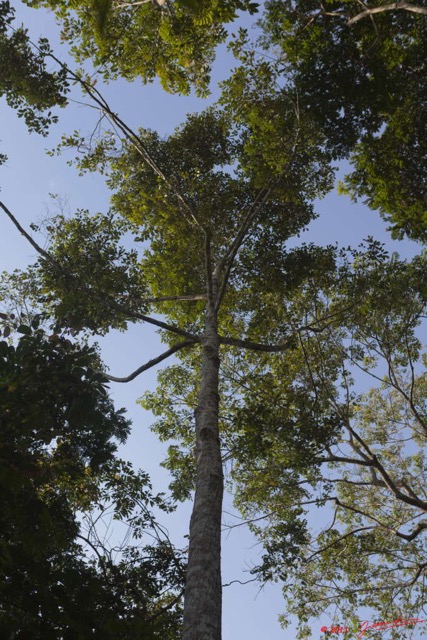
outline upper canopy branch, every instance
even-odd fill
[[[366,17],[385,12],[400,10],[410,11],[409,12],[427,15],[427,7],[422,7],[408,2],[402,1],[392,3],[377,7],[370,8],[366,8],[365,10],[348,20],[347,25],[351,26]]]
[[[83,88],[93,101],[99,110],[103,113],[113,126],[118,128],[125,138],[136,150],[143,159],[161,179],[167,186],[170,192],[179,202],[181,212],[189,223],[197,226],[204,232],[203,228],[198,220],[194,210],[191,205],[183,195],[175,181],[166,175],[138,134],[125,123],[112,109],[107,101],[96,88],[77,73],[72,70],[51,52],[47,55],[52,58],[69,76]],[[35,43],[31,43],[35,48],[40,49]]]

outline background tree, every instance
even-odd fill
[[[363,605],[375,610],[380,620],[416,616],[425,604],[425,546],[426,512],[425,475],[426,431],[425,363],[418,329],[426,313],[425,255],[406,263],[390,257],[373,244],[368,252],[354,256],[355,261],[341,269],[338,281],[321,289],[314,282],[303,292],[300,288],[286,312],[289,324],[294,325],[300,312],[316,318],[328,309],[329,321],[316,324],[322,331],[299,333],[299,348],[263,362],[229,363],[230,388],[226,419],[240,430],[230,429],[227,447],[234,462],[231,473],[237,504],[257,535],[264,540],[266,551],[260,566],[253,569],[265,579],[283,580],[287,612],[299,616],[301,639],[311,634],[307,621],[329,608],[339,624],[351,618],[357,629],[357,613]],[[333,419],[341,426],[336,439],[320,456],[300,439],[304,429],[321,429]],[[336,308],[345,300],[354,302],[337,319]],[[318,510],[329,523],[319,528]],[[399,637],[411,631],[395,629]]]
[[[263,31],[261,39],[267,50],[273,49],[279,60],[279,74],[295,87],[302,108],[308,110],[321,128],[336,158],[349,158],[356,170],[345,179],[345,190],[354,196],[363,198],[370,208],[378,210],[391,225],[393,236],[400,238],[405,234],[414,239],[425,241],[427,224],[425,183],[426,149],[425,143],[426,121],[426,91],[425,76],[427,9],[422,3],[390,3],[378,0],[362,4],[356,0],[341,2],[335,0],[302,2],[272,0],[267,3],[262,25]]]
[[[175,638],[180,621],[179,595],[182,590],[182,571],[179,558],[155,521],[149,505],[168,511],[172,508],[162,497],[153,495],[148,476],[115,457],[116,443],[125,439],[130,427],[121,410],[115,411],[107,393],[99,359],[92,348],[75,346],[65,337],[55,333],[48,337],[38,326],[36,317],[31,326],[24,324],[17,326],[21,336],[15,345],[0,341],[1,517],[0,573],[1,579],[0,630],[4,637],[58,639],[77,635],[82,638],[134,638],[142,634],[148,638]],[[108,509],[114,519],[128,523],[130,536],[135,540],[153,532],[158,542],[146,545],[128,544],[113,556],[96,537],[96,527],[84,525],[92,516],[105,517]],[[3,312],[1,316],[7,335],[16,319]]]

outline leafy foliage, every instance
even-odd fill
[[[170,510],[168,504],[159,496],[153,496],[147,475],[134,472],[130,466],[115,458],[116,442],[126,438],[130,427],[121,410],[115,411],[107,394],[103,374],[99,372],[100,362],[93,349],[86,347],[80,348],[61,336],[54,334],[47,338],[40,329],[21,324],[17,331],[23,335],[15,345],[0,341],[1,517],[0,571],[1,578],[0,630],[3,637],[59,639],[78,635],[82,638],[133,638],[142,633],[148,638],[174,638],[181,611],[172,598],[161,595],[166,587],[179,587],[182,575],[178,557],[167,543],[124,548],[119,562],[114,562],[107,549],[95,538],[93,524],[83,536],[83,521],[76,516],[78,511],[88,519],[95,508],[103,512],[112,504],[114,517],[128,522],[136,539],[156,525],[148,505]],[[91,561],[87,556],[86,542],[97,554]]]
[[[403,436],[423,445],[418,429],[425,424],[424,383],[416,371],[421,351],[415,332],[425,304],[425,255],[405,265],[372,240],[365,251],[339,252],[335,247],[289,246],[315,216],[313,201],[333,188],[332,160],[352,155],[357,167],[344,188],[367,199],[395,224],[395,233],[421,238],[425,232],[421,206],[424,149],[422,138],[424,23],[416,16],[384,11],[372,20],[356,19],[361,5],[352,1],[315,3],[272,2],[267,3],[262,44],[280,51],[278,62],[259,61],[243,30],[231,46],[242,64],[226,83],[220,104],[194,116],[164,139],[146,128],[133,132],[111,110],[88,81],[83,88],[125,138],[116,142],[112,133],[87,143],[78,132],[64,138],[62,146],[86,150],[78,162],[79,171],[102,171],[112,192],[112,214],[91,216],[81,211],[71,221],[58,216],[48,228],[51,244],[29,276],[37,302],[48,307],[60,328],[105,333],[111,327],[125,329],[127,321],[146,321],[161,327],[163,339],[176,348],[178,335],[196,348],[180,353],[181,362],[161,373],[159,390],[141,401],[159,417],[155,428],[163,440],[173,440],[166,465],[173,473],[175,498],[186,499],[194,487],[205,492],[195,509],[203,508],[192,521],[206,519],[208,498],[222,494],[221,452],[230,465],[229,481],[235,491],[236,504],[265,544],[265,554],[255,572],[265,579],[287,580],[288,605],[301,618],[301,637],[306,634],[307,602],[316,613],[326,600],[353,613],[360,603],[385,613],[392,597],[396,606],[417,609],[423,597],[422,527],[407,529],[425,508],[419,476],[424,473],[422,456],[402,447]],[[159,75],[168,89],[186,93],[192,82],[203,94],[214,45],[225,38],[223,24],[233,19],[236,8],[256,9],[244,3],[199,3],[184,0],[157,4],[35,2],[55,9],[63,24],[65,38],[75,42],[74,55],[104,65],[106,78],[139,76],[148,81]],[[309,528],[310,505],[324,507],[332,501],[338,509],[332,526],[317,536]],[[350,368],[357,367],[383,384],[370,392],[356,392]],[[197,466],[205,443],[204,461],[219,462],[208,483],[197,485]],[[116,498],[118,512],[128,518],[137,496]],[[142,246],[141,252],[123,250],[120,239],[128,231]],[[202,574],[204,591],[219,600],[219,572],[212,591]],[[144,594],[144,577],[131,574],[128,582]],[[208,544],[197,550],[202,561],[210,561],[212,554]],[[401,434],[388,427],[390,415],[403,424]],[[122,620],[133,624],[132,607],[125,609]],[[324,469],[328,463],[343,473],[337,478]],[[172,576],[170,553],[161,565]],[[221,402],[219,438],[216,409],[218,396]],[[219,540],[220,516],[211,526]],[[375,590],[365,588],[372,572]],[[221,359],[220,383],[214,369]],[[164,322],[145,314],[162,313]],[[209,420],[196,424],[202,412]],[[211,511],[221,513],[218,500]],[[401,478],[411,473],[411,484]]]
[[[51,51],[46,39],[39,39],[37,50],[33,47],[29,39],[27,31],[22,27],[12,28],[15,11],[8,1],[1,1],[0,6],[0,96],[4,95],[8,104],[16,110],[19,117],[23,117],[29,129],[37,132],[46,135],[50,124],[57,121],[57,117],[49,109],[56,106],[65,106],[68,87],[65,71],[53,72],[47,70],[46,63],[46,58]]]
[[[364,11],[358,0],[321,2],[317,0],[307,2],[270,0],[262,24],[264,46],[279,51],[279,73],[292,83],[298,93],[301,107],[310,113],[326,136],[328,146],[338,159],[350,155],[356,170],[346,181],[353,194],[366,199],[369,206],[377,208],[390,223],[395,237],[401,237],[405,232],[409,237],[422,241],[426,239],[425,198],[425,100],[426,16],[397,8],[372,14],[356,20]],[[392,5],[381,1],[362,5],[368,10]]]
[[[250,321],[250,334],[267,335],[270,326],[285,326],[295,336],[288,349],[276,354],[222,349],[220,394],[221,400],[220,422],[222,455],[229,469],[228,482],[240,512],[264,544],[264,556],[252,572],[263,580],[283,581],[287,612],[300,618],[300,638],[308,636],[307,619],[338,607],[344,618],[356,620],[361,606],[370,606],[381,619],[418,613],[426,594],[422,581],[425,570],[425,489],[425,442],[426,420],[425,376],[422,372],[421,346],[416,332],[426,308],[425,255],[406,263],[388,255],[378,243],[371,241],[365,248],[345,254],[331,248],[323,254],[323,274],[318,251],[316,266],[308,267],[310,251],[293,250],[281,258],[291,274],[301,273],[295,283],[283,276],[281,292],[276,280],[268,292],[256,290],[259,311],[242,319],[241,331]],[[140,403],[158,417],[153,427],[162,440],[172,440],[166,465],[174,476],[172,487],[176,498],[186,499],[194,487],[194,409],[197,404],[197,355],[194,350],[160,374],[157,392],[145,393]],[[305,277],[295,261],[305,255]],[[255,308],[252,299],[247,308]]]
[[[210,1],[180,0],[161,2],[112,2],[108,0],[98,0],[91,2],[78,1],[71,3],[55,0],[29,0],[28,4],[33,7],[42,6],[53,9],[63,23],[63,38],[72,43],[72,50],[78,62],[90,58],[94,64],[105,68],[104,78],[113,78],[119,75],[130,80],[140,76],[147,83],[159,77],[164,88],[169,91],[188,94],[193,86],[199,95],[206,95],[209,86],[210,70],[216,46],[225,40],[227,34],[224,25],[235,20],[238,11],[257,12],[258,4],[249,0],[220,0]]]
[[[130,227],[124,220],[119,220],[112,213],[91,215],[85,210],[79,210],[73,218],[67,219],[62,215],[55,216],[47,226],[46,231],[51,234],[51,251],[56,256],[54,260],[44,259],[42,268],[36,273],[28,274],[32,281],[32,296],[37,298],[38,303],[49,309],[62,327],[67,327],[77,332],[84,328],[100,334],[106,333],[111,327],[126,329],[126,322],[121,313],[113,308],[116,303],[123,301],[131,311],[139,311],[145,308],[143,299],[146,288],[144,276],[139,264],[137,251],[127,251],[121,242]]]
[[[356,256],[353,268],[342,270],[338,288],[329,289],[327,323],[319,318],[327,289],[320,293],[321,300],[311,297],[306,301],[320,320],[321,332],[300,332],[300,348],[295,352],[278,357],[279,365],[264,394],[262,378],[255,375],[245,378],[245,391],[252,402],[247,413],[242,440],[232,451],[238,458],[232,470],[239,505],[248,518],[262,518],[251,526],[265,542],[266,554],[257,569],[265,579],[282,579],[289,613],[297,615],[301,623],[300,638],[308,636],[307,620],[337,606],[343,617],[356,619],[362,605],[375,609],[380,619],[389,619],[391,615],[417,614],[425,598],[423,579],[425,568],[425,494],[424,490],[426,429],[425,377],[422,373],[423,360],[416,330],[425,312],[426,291],[425,256],[407,264],[379,253],[374,245],[370,254]],[[300,415],[306,430],[309,423],[305,414],[312,405],[317,430],[332,419],[335,425],[334,438],[321,454],[310,451],[306,441],[296,442],[295,450],[284,433],[287,414]],[[352,304],[336,324],[333,319],[338,306],[345,299]],[[247,451],[247,432],[256,436],[253,453]],[[289,426],[294,439],[299,433],[297,422]],[[377,383],[370,391],[363,391],[372,381]],[[300,458],[311,466],[301,467]],[[263,416],[259,425],[253,416]],[[329,513],[331,522],[324,523]],[[294,537],[289,534],[291,523]]]

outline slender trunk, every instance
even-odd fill
[[[216,313],[208,302],[204,336],[202,340],[203,354],[198,406],[195,412],[196,430],[196,490],[190,526],[190,536],[184,608],[183,640],[221,640],[222,597],[221,580],[221,523],[223,488],[223,473],[220,447],[218,421],[219,391],[219,343]]]

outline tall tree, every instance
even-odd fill
[[[289,328],[280,322],[264,331],[260,325],[244,319],[261,311],[252,302],[262,298],[263,312],[268,312],[269,269],[282,263],[286,240],[303,228],[315,216],[310,201],[327,189],[332,175],[316,139],[316,132],[299,120],[299,113],[284,93],[287,116],[280,140],[253,136],[250,123],[234,125],[228,114],[216,108],[192,117],[165,141],[150,131],[131,132],[104,102],[103,109],[125,135],[122,149],[105,145],[104,139],[82,159],[81,168],[109,167],[109,185],[116,191],[112,201],[113,210],[127,220],[137,239],[151,242],[135,270],[136,253],[126,254],[116,247],[117,239],[112,215],[91,217],[83,211],[70,220],[58,219],[51,224],[51,243],[49,253],[43,251],[38,270],[39,294],[61,325],[77,330],[86,327],[98,333],[133,320],[147,322],[159,327],[170,346],[164,354],[143,366],[128,379],[181,349],[198,346],[198,355],[195,364],[199,373],[198,398],[195,414],[195,499],[191,523],[184,612],[184,638],[221,638],[221,594],[220,545],[223,478],[218,419],[220,347],[226,345],[269,352],[285,350],[292,343]],[[306,260],[312,264],[323,252],[319,250],[301,258],[302,269]],[[101,97],[86,84],[86,89],[98,101]],[[151,312],[161,312],[166,320],[159,321]],[[80,139],[70,138],[65,144],[81,144]]]
[[[264,63],[237,74],[224,95],[223,104],[196,115],[165,140],[149,130],[132,131],[113,111],[90,81],[70,72],[123,137],[117,145],[112,135],[105,136],[94,147],[78,134],[64,139],[65,145],[88,149],[80,164],[80,170],[101,170],[108,173],[108,184],[113,190],[112,211],[109,215],[81,213],[69,220],[59,217],[50,224],[51,245],[49,251],[38,249],[42,257],[36,270],[35,295],[54,315],[60,325],[70,330],[89,329],[99,334],[111,327],[124,328],[129,321],[147,322],[159,328],[169,349],[125,378],[114,380],[125,382],[177,352],[197,370],[196,405],[189,444],[195,450],[189,488],[194,477],[195,498],[190,530],[190,545],[185,595],[184,640],[219,640],[221,633],[220,531],[223,482],[218,404],[227,400],[220,379],[220,363],[236,348],[263,356],[296,349],[302,331],[317,333],[329,323],[328,309],[321,317],[310,308],[291,325],[283,311],[293,291],[305,286],[314,273],[319,283],[334,276],[336,262],[333,250],[307,247],[291,252],[287,242],[315,217],[312,201],[329,190],[332,184],[331,158],[336,152],[311,112],[307,115],[293,89],[272,84],[272,66]],[[341,425],[336,411],[321,414],[320,425],[308,394],[294,395],[306,400],[306,413],[300,416],[301,429],[290,436],[312,455],[300,457],[296,473],[336,437]],[[135,252],[125,252],[117,243],[124,230],[132,231],[136,241],[149,242],[140,261]],[[298,534],[298,523],[289,522],[290,534]],[[3,209],[16,224],[16,220],[4,204]],[[122,218],[116,223],[114,213]]]

